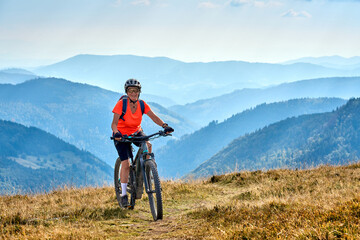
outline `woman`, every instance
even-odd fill
[[[112,111],[114,114],[111,127],[113,132],[113,136],[118,138],[124,135],[144,136],[141,126],[142,116],[143,113],[147,114],[156,124],[164,128],[165,133],[170,133],[174,131],[168,124],[161,120],[150,108],[143,100],[138,101],[141,90],[141,85],[139,81],[135,79],[130,79],[125,82],[124,88],[127,95],[126,108],[126,112],[123,116],[123,99],[119,100]],[[131,144],[122,142],[114,141],[117,150],[121,161],[121,167],[120,174],[122,194],[121,195],[121,204],[124,208],[128,206],[128,197],[126,192],[128,181],[130,167],[130,163],[129,159],[132,157]],[[152,151],[152,146],[148,140],[146,143],[150,154]],[[134,145],[140,146],[140,143]]]

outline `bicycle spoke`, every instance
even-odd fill
[[[147,161],[145,164],[145,168],[146,176],[149,188],[147,194],[148,192],[149,201],[151,212],[155,221],[159,219],[162,219],[163,214],[162,203],[161,189],[159,176],[158,175],[156,167],[153,161]]]

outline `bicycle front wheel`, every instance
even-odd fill
[[[161,188],[160,181],[158,173],[155,162],[151,160],[149,160],[145,162],[145,168],[146,178],[148,185],[149,188],[147,193],[148,193],[149,202],[152,215],[154,220],[162,219],[163,217],[163,210],[162,201]]]

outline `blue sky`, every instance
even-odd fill
[[[315,1],[307,0],[227,0],[223,1],[211,0],[206,1],[178,0],[27,0],[0,0],[0,67],[19,66],[33,66],[55,62],[80,54],[99,54],[103,55],[130,54],[145,56],[164,56],[188,62],[199,61],[211,61],[238,60],[254,62],[280,62],[292,59],[311,56],[315,57],[337,55],[345,57],[360,56],[360,0],[355,1],[319,0]]]

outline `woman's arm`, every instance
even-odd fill
[[[119,118],[120,120],[120,115],[116,113],[114,113],[113,121],[112,122],[111,127],[113,132],[116,133],[118,132],[117,126],[118,124]]]
[[[150,109],[147,113],[147,114],[153,122],[162,127],[163,127],[164,122],[151,110]]]

